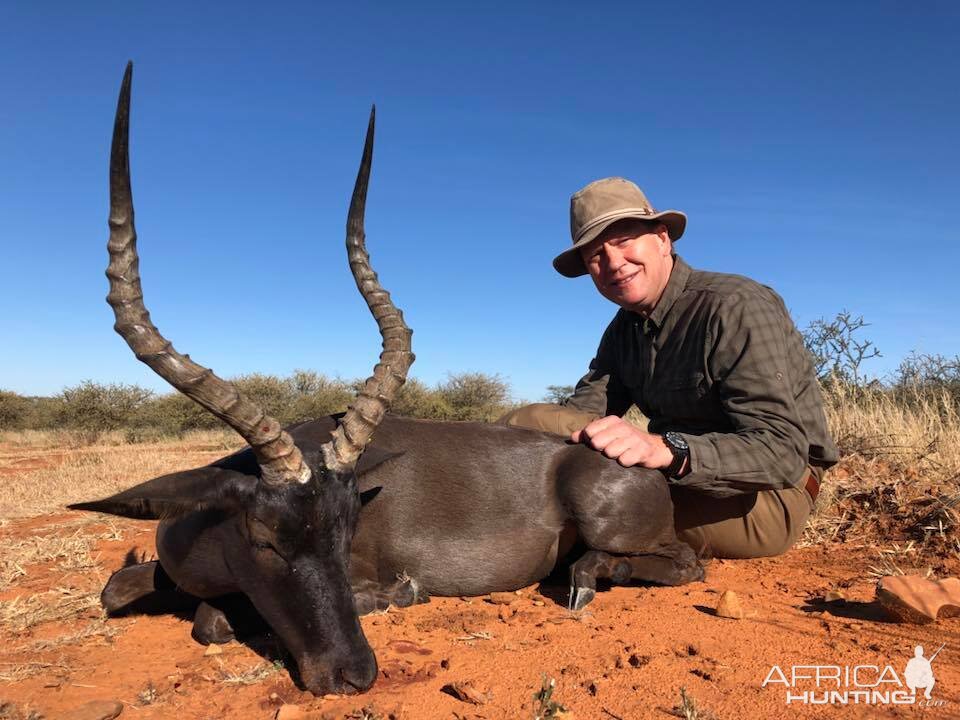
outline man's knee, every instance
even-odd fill
[[[674,492],[675,522],[678,538],[692,547],[699,556],[736,559],[767,557],[779,555],[791,548],[800,537],[810,512],[810,500],[802,488],[791,489],[762,491],[719,500],[701,495],[693,491]]]
[[[559,405],[548,403],[537,403],[516,408],[495,421],[499,424],[545,431],[564,436],[584,427],[599,416]]]

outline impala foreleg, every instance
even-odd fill
[[[114,616],[130,614],[150,614],[190,609],[196,606],[199,599],[179,589],[163,569],[158,561],[150,561],[125,567],[113,573],[101,594],[101,602],[108,615]]]

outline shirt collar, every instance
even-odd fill
[[[662,294],[654,309],[647,320],[658,330],[662,327],[663,321],[670,310],[685,289],[692,270],[690,266],[679,256],[674,253],[673,257],[674,263],[670,276]]]

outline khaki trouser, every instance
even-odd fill
[[[722,499],[713,498],[686,488],[670,486],[674,505],[674,521],[679,539],[689,544],[702,557],[735,558],[751,558],[778,555],[790,548],[799,537],[813,507],[813,502],[805,488],[795,488],[760,491]],[[542,403],[518,408],[499,419],[498,423],[542,430],[565,436],[582,427],[599,416],[552,404]],[[821,472],[814,470],[819,479]]]

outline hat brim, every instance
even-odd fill
[[[684,213],[674,210],[667,210],[662,212],[646,215],[630,210],[621,213],[612,215],[586,232],[569,248],[553,259],[553,267],[562,275],[573,278],[587,274],[587,270],[580,254],[580,249],[594,240],[604,231],[613,224],[622,220],[634,218],[648,222],[659,222],[665,225],[671,240],[676,241],[682,236],[686,226],[687,219]]]

